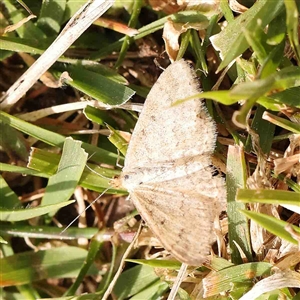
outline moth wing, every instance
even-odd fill
[[[192,265],[201,265],[205,260],[205,256],[209,254],[211,245],[215,240],[213,225],[215,217],[225,208],[226,202],[226,198],[223,178],[213,178],[213,183],[207,181],[204,191],[192,189],[189,178],[180,178],[174,180],[152,184],[142,185],[130,194],[132,200],[137,209],[152,231],[158,237],[165,249],[172,253],[173,256],[180,261]]]
[[[138,121],[133,132],[125,160],[125,171],[127,167],[131,169],[152,165],[184,157],[189,157],[212,153],[215,145],[215,124],[208,114],[206,109],[203,104],[202,100],[198,98],[184,102],[176,106],[172,106],[177,100],[192,96],[200,92],[199,84],[196,79],[196,74],[189,64],[182,59],[170,65],[161,75],[150,91],[146,100]]]

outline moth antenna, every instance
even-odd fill
[[[87,161],[91,159],[96,153],[96,152],[92,153],[87,159]]]
[[[67,226],[67,227],[62,230],[60,234],[61,235],[77,220],[78,220],[81,215],[86,211],[99,199],[110,189],[111,189],[110,187],[106,189],[97,197],[83,210],[85,211],[80,212],[77,217],[70,222]]]
[[[110,180],[113,178],[107,177],[99,173],[94,170],[89,166],[88,165],[87,163],[86,166],[92,173],[97,174],[99,177]]]
[[[107,177],[99,173],[94,170],[89,166],[87,165],[89,164],[84,165],[93,173],[97,175],[102,178],[110,180],[113,178]],[[118,156],[116,164],[118,167],[123,167],[119,165],[118,165],[119,157],[120,157],[119,154],[119,149],[118,152]],[[87,160],[91,159],[96,153],[95,151],[94,153],[89,156]]]
[[[119,149],[117,149],[118,157],[117,156],[116,166],[122,168],[123,166],[119,164],[120,157],[120,153]]]

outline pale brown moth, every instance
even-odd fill
[[[150,91],[131,137],[125,160],[125,164],[120,179],[121,185],[128,190],[131,199],[144,220],[163,245],[177,260],[190,265],[199,265],[203,263],[210,250],[211,245],[215,240],[213,225],[214,220],[226,206],[226,193],[224,180],[219,176],[213,176],[214,169],[211,165],[211,156],[214,150],[216,139],[216,127],[215,123],[208,113],[202,99],[198,98],[173,106],[176,101],[196,94],[200,91],[195,72],[187,62],[180,60],[172,64],[164,71]]]

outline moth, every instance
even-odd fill
[[[141,216],[162,244],[177,260],[190,265],[199,265],[203,263],[215,239],[213,227],[214,220],[226,206],[226,193],[224,179],[220,176],[214,176],[215,170],[210,159],[215,147],[216,137],[216,127],[215,123],[208,113],[202,99],[196,98],[177,105],[173,105],[176,101],[199,93],[200,89],[195,72],[185,60],[179,60],[170,65],[162,74],[152,88],[147,98],[132,135],[125,159],[125,164],[119,179],[122,186],[128,190],[130,197]]]

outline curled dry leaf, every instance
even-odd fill
[[[111,29],[117,32],[122,33],[131,37],[136,36],[134,35],[138,34],[138,30],[134,28],[131,28],[124,24],[113,20],[101,17],[92,23],[95,25],[99,25],[98,26]]]
[[[279,249],[278,256],[277,254],[277,259],[279,259],[295,253],[296,256],[300,257],[299,248],[299,246],[295,244],[293,244],[288,241],[283,239],[282,242],[282,243]]]
[[[300,263],[300,253],[299,251],[295,251],[286,255],[281,259],[280,260],[280,261],[275,264],[275,267],[283,271],[289,269],[293,268]]]
[[[15,24],[7,26],[4,31],[4,33],[11,32],[15,31],[16,30],[22,26],[30,20],[34,18],[36,18],[36,16],[32,14],[28,16],[29,17],[24,18]]]
[[[152,10],[162,11],[167,14],[171,14],[175,13],[179,11],[188,10],[196,10],[203,14],[207,16],[211,16],[219,13],[220,9],[220,0],[203,0],[199,1],[191,0],[148,0],[149,5],[154,9]]]
[[[188,29],[184,28],[182,23],[175,23],[171,20],[169,20],[165,23],[163,31],[163,37],[165,44],[166,51],[169,57],[172,62],[176,59],[179,49],[179,36]]]
[[[154,10],[161,10],[168,14],[177,13],[175,12],[186,10],[194,10],[208,17],[214,15],[218,14],[220,10],[220,0],[205,0],[201,1],[181,0],[172,0],[174,1],[166,0],[148,0],[149,4],[151,5]],[[208,25],[203,23],[176,23],[169,19],[164,26],[163,33],[163,37],[165,44],[166,51],[169,57],[172,62],[176,59],[179,48],[179,38],[181,34],[192,28],[198,30],[205,29]]]
[[[290,144],[288,148],[286,150],[283,158],[279,158],[274,160],[274,164],[275,166],[274,170],[275,174],[279,174],[285,172],[289,178],[292,175],[297,177],[299,183],[300,175],[300,152],[299,154],[300,148],[299,150],[300,142],[300,134],[295,134],[290,136]]]
[[[181,34],[185,32],[189,29],[194,29],[199,30],[203,29],[207,27],[207,22],[195,23],[176,23],[169,19],[165,24],[163,30],[163,37],[165,44],[166,51],[168,55],[170,60],[173,62],[176,60],[179,49],[179,38]]]
[[[179,0],[176,2],[181,3],[186,5],[185,11],[186,10],[196,10],[205,15],[208,17],[214,15],[218,14],[220,11],[220,0],[204,0],[200,1],[188,0]]]
[[[296,240],[297,240],[298,244],[298,248],[300,249],[300,235],[297,231],[296,232],[290,224],[289,224],[285,226],[285,230],[290,233],[292,237]],[[300,211],[296,212],[299,213],[299,212]]]
[[[149,5],[151,6],[153,10],[160,11],[162,11],[167,14],[172,14],[184,9],[187,6],[185,5],[180,4],[177,2],[182,2],[184,1],[170,0],[148,0]]]
[[[248,8],[239,3],[237,0],[229,0],[229,5],[232,11],[239,13],[242,13],[248,10]]]
[[[280,174],[280,173],[288,171],[289,173],[291,172],[293,167],[297,164],[300,163],[300,154],[296,154],[291,156],[283,158],[279,158],[274,160],[275,168],[274,170],[276,174]]]
[[[272,235],[265,229],[255,222],[251,220],[250,227],[250,232],[253,252],[254,251],[259,257],[260,255],[263,260],[265,252],[265,249],[279,248],[281,243],[281,239]],[[268,205],[256,203],[256,204],[251,205],[251,210],[256,212],[275,217],[275,218],[280,219],[280,217],[276,207],[273,205]]]
[[[265,293],[275,290],[288,287],[295,287],[299,288],[300,286],[300,274],[297,272],[289,270],[284,271],[279,270],[271,276],[268,277],[260,281],[247,293],[239,300],[250,300],[255,299]]]

